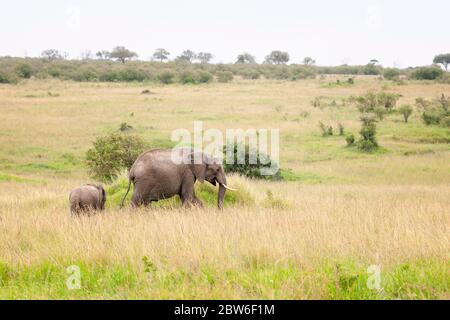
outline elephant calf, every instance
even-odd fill
[[[71,213],[75,215],[92,210],[104,210],[105,206],[106,198],[106,193],[102,185],[98,184],[87,184],[76,188],[71,191],[69,196]]]

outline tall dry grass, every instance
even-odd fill
[[[214,208],[185,210],[180,208],[167,209],[109,210],[91,217],[70,218],[66,196],[67,185],[41,187],[16,184],[0,184],[0,259],[8,263],[26,265],[46,261],[61,261],[118,262],[139,265],[143,256],[149,257],[154,263],[163,265],[167,268],[195,269],[204,264],[220,270],[236,268],[252,259],[261,263],[281,261],[286,258],[305,266],[311,266],[324,260],[355,259],[362,262],[389,265],[411,260],[430,259],[449,260],[450,246],[450,187],[446,185],[438,186],[372,186],[368,187],[343,185],[329,186],[308,186],[292,183],[255,183],[233,176],[230,181],[253,196],[256,204],[240,205],[220,211]],[[266,192],[269,188],[278,201],[267,202]]]

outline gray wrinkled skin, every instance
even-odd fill
[[[202,153],[193,153],[188,149],[179,149],[179,152],[184,151],[189,156],[188,160],[181,163],[177,163],[172,160],[172,150],[157,149],[146,152],[139,156],[131,168],[129,175],[128,193],[132,182],[134,186],[134,191],[131,202],[134,207],[143,205],[148,206],[151,202],[169,198],[176,195],[180,196],[183,206],[188,206],[195,205],[200,207],[204,204],[195,196],[194,185],[195,181],[199,180],[202,184],[205,180],[214,185],[219,184],[218,201],[218,207],[223,208],[223,201],[226,189],[223,185],[227,183],[223,167],[214,158]],[[193,160],[195,156],[199,156],[200,163],[194,165]],[[123,206],[126,194],[122,201],[121,206]]]
[[[104,210],[105,206],[106,198],[106,193],[102,185],[98,184],[87,184],[76,188],[71,191],[69,197],[71,214],[78,215],[82,213],[90,214],[94,210]]]

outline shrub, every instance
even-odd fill
[[[348,134],[350,135],[347,135],[345,139],[346,139],[347,146],[352,146],[354,144],[355,140],[355,136],[352,134]]]
[[[319,127],[321,131],[323,137],[329,136],[333,135],[333,127],[331,126],[326,126],[323,122],[319,121]]]
[[[429,107],[431,103],[427,100],[420,97],[421,98],[416,98],[415,103],[415,105],[419,108],[425,109]]]
[[[18,76],[22,78],[26,78],[27,79],[31,77],[32,75],[33,70],[31,65],[28,63],[22,63],[15,68],[15,69]]]
[[[437,110],[426,110],[428,111],[424,111],[422,115],[422,118],[425,124],[428,125],[438,124],[440,123],[441,115]]]
[[[363,151],[368,152],[373,150],[379,146],[376,140],[376,130],[375,119],[369,115],[363,115],[361,118],[362,126],[360,132],[361,137],[357,144],[358,148]]]
[[[206,71],[201,70],[197,72],[197,74],[196,78],[199,83],[210,83],[213,79],[213,75],[210,73]]]
[[[413,112],[413,110],[411,106],[409,105],[403,105],[399,108],[399,112],[403,115],[404,119],[404,122],[407,123],[408,121],[408,119]]]
[[[441,68],[432,66],[433,67],[421,67],[416,69],[412,74],[412,78],[419,80],[435,80],[441,77],[443,77],[442,76],[444,72]]]
[[[14,84],[18,82],[17,76],[12,74],[5,71],[0,70],[0,83],[9,84]]]
[[[178,74],[178,81],[182,84],[195,84],[195,74],[190,70],[184,70]]]
[[[254,70],[243,70],[238,74],[240,75],[245,79],[255,80],[260,78],[260,73],[258,71]]]
[[[121,80],[121,78],[119,72],[115,70],[107,70],[107,71],[102,74],[101,73],[100,79],[101,81],[112,82],[116,82]]]
[[[426,125],[432,125],[443,124],[440,122],[444,121],[443,126],[447,126],[445,124],[447,120],[443,120],[450,115],[449,109],[450,99],[446,98],[444,94],[442,94],[441,98],[435,100],[431,102],[427,101],[423,99],[422,100],[416,99],[416,104],[418,100],[419,102],[424,105],[423,109],[422,118]]]
[[[92,148],[87,151],[86,156],[86,163],[93,177],[102,181],[110,181],[115,178],[122,168],[130,169],[137,157],[144,151],[146,145],[140,137],[132,135],[128,135],[123,133],[114,133],[109,135],[97,138],[94,142]]]
[[[391,112],[395,107],[397,102],[400,97],[400,95],[395,93],[391,93],[381,92],[378,95],[378,102],[385,108],[387,112]]]
[[[273,180],[282,180],[281,174],[278,163],[277,163],[266,154],[255,153],[257,154],[256,164],[250,164],[250,149],[248,145],[243,146],[237,143],[232,143],[224,146],[224,159],[226,159],[226,155],[228,150],[232,150],[234,160],[232,164],[229,164],[224,161],[224,168],[225,172],[230,172],[237,173],[244,176],[251,178]],[[245,151],[244,156],[244,164],[237,164],[238,152],[240,148],[244,148]],[[276,169],[277,171],[275,175],[264,175],[260,172],[265,169],[271,168],[272,164]]]
[[[385,108],[381,107],[376,107],[373,111],[376,116],[377,116],[380,121],[382,121],[383,120],[385,115],[387,112]]]
[[[218,71],[216,74],[218,82],[222,83],[226,83],[232,81],[234,77],[233,78],[233,73],[229,71]]]
[[[340,123],[338,123],[339,133],[340,136],[343,136],[344,134],[344,126]]]
[[[175,73],[172,71],[167,69],[162,71],[157,75],[157,79],[162,83],[164,84],[168,84],[172,83],[175,76]]]
[[[98,78],[98,76],[94,69],[88,68],[83,68],[85,69],[81,69],[72,76],[73,80],[78,81],[82,81],[80,82],[87,81],[96,81]]]
[[[313,101],[311,103],[314,108],[320,107],[321,105],[321,98],[319,97],[315,97]]]
[[[120,80],[123,81],[129,81],[127,82],[136,81],[141,82],[145,80],[147,78],[146,77],[145,73],[140,70],[137,69],[132,67],[130,67],[120,71]]]
[[[61,76],[61,70],[59,68],[55,67],[51,67],[47,69],[47,74],[51,76],[51,77],[58,78]]]
[[[383,72],[383,77],[388,80],[398,80],[400,75],[400,71],[396,69],[392,68],[386,68]]]
[[[446,116],[441,119],[440,120],[440,124],[442,127],[449,128],[450,126],[450,116],[448,116],[450,115]]]

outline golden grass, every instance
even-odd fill
[[[17,269],[49,262],[63,266],[81,261],[95,265],[126,265],[142,271],[142,258],[146,255],[159,269],[195,272],[206,266],[219,273],[230,271],[246,272],[254,266],[290,263],[307,271],[305,278],[288,278],[284,286],[262,294],[230,286],[228,279],[218,286],[198,289],[190,287],[181,292],[171,292],[168,286],[141,292],[121,293],[120,297],[220,297],[225,298],[268,297],[321,298],[330,296],[323,287],[327,285],[312,270],[328,262],[352,260],[366,265],[379,264],[385,267],[393,267],[413,261],[436,261],[446,267],[450,260],[450,150],[445,143],[438,144],[416,141],[423,134],[446,136],[449,132],[441,128],[424,128],[416,111],[408,126],[398,123],[399,115],[392,115],[380,125],[380,144],[387,149],[383,154],[366,155],[346,149],[343,137],[321,138],[316,122],[344,123],[346,130],[357,133],[359,126],[358,114],[352,107],[314,109],[309,102],[318,95],[338,100],[350,95],[362,94],[370,89],[380,89],[385,83],[372,78],[360,77],[354,86],[328,89],[320,86],[329,79],[290,82],[258,80],[200,86],[124,84],[91,84],[51,81],[27,81],[16,86],[0,85],[0,172],[23,179],[0,179],[0,261]],[[150,141],[168,140],[174,128],[192,128],[192,120],[205,121],[205,128],[279,128],[281,135],[281,165],[306,178],[298,182],[256,182],[234,176],[230,177],[230,185],[245,191],[244,199],[254,199],[219,211],[213,208],[183,210],[175,206],[145,210],[111,209],[92,217],[70,218],[67,194],[73,187],[90,180],[81,160],[95,136],[116,130],[125,121]],[[405,86],[392,86],[386,89],[403,94],[400,103],[413,103],[416,97],[433,98],[449,90],[449,85],[413,83]],[[442,279],[439,293],[432,297],[448,297],[449,279]],[[40,291],[12,297],[48,297],[53,295]],[[60,162],[66,152],[75,157],[74,165]],[[140,95],[143,88],[150,88],[154,95]],[[93,296],[87,292],[88,297],[108,297],[112,295],[97,293]],[[303,111],[310,113],[307,118],[300,117]],[[292,294],[297,286],[302,293]],[[264,281],[274,280],[267,274]],[[316,292],[311,286],[323,288]]]
[[[34,187],[6,183],[1,185],[0,208],[1,212],[0,257],[6,262],[26,265],[44,261],[87,261],[126,262],[139,265],[144,255],[157,262],[166,262],[171,267],[196,268],[203,264],[222,270],[237,267],[251,257],[266,262],[293,259],[302,265],[310,266],[324,260],[355,259],[364,263],[390,265],[417,259],[449,259],[450,243],[448,232],[450,228],[450,186],[350,186],[346,185],[324,186],[306,186],[295,183],[251,183],[241,178],[232,177],[231,182],[250,191],[256,199],[256,205],[230,207],[221,212],[213,208],[182,210],[184,209],[110,210],[90,218],[73,219],[69,215],[65,188],[60,186]],[[286,208],[267,208],[262,205],[267,188],[275,194],[291,204]]]

